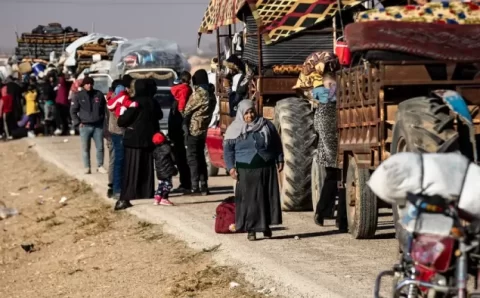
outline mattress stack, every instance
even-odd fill
[[[97,61],[102,60],[112,61],[116,50],[118,46],[117,39],[107,39],[101,38],[93,42],[86,43],[77,48],[76,55],[77,67],[77,71],[81,71],[86,68],[88,68]]]
[[[87,35],[87,32],[80,32],[76,29],[69,27],[63,28],[59,23],[51,23],[46,26],[38,26],[37,28],[33,29],[31,33],[22,33],[17,42],[18,44],[15,50],[15,54],[20,60],[25,59],[39,59],[48,61],[50,58],[50,53],[55,52],[56,56],[59,58],[66,47],[79,38]]]

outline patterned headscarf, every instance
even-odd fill
[[[329,52],[316,52],[307,57],[307,58],[303,64],[302,69],[296,84],[292,89],[312,89],[323,85],[323,74],[325,70],[327,63],[329,63],[331,68],[336,68],[336,57],[333,53]],[[335,69],[328,69],[328,71],[332,71]]]

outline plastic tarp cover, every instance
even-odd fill
[[[93,42],[96,41],[101,38],[106,39],[114,39],[115,41],[113,42],[116,42],[120,44],[126,41],[127,41],[127,39],[122,37],[112,36],[107,35],[98,33],[93,33],[86,36],[80,38],[76,40],[68,46],[65,50],[67,58],[66,58],[65,62],[65,66],[75,66],[77,62],[76,63],[75,55],[78,48],[87,43]]]
[[[134,69],[165,68],[169,68],[179,72],[186,70],[190,71],[190,66],[186,58],[183,54],[178,44],[174,41],[152,38],[144,38],[140,39],[130,40],[120,45],[114,55],[112,62],[112,66],[110,70],[110,75],[114,78],[118,78],[123,74],[125,70]]]

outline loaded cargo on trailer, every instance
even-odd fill
[[[224,59],[220,45],[220,38],[232,37],[231,28],[240,19],[245,25],[244,44],[241,58],[254,75],[250,85],[250,98],[256,101],[259,115],[272,120],[280,130],[286,159],[284,172],[281,176],[281,192],[282,206],[285,211],[311,210],[318,200],[323,182],[324,165],[315,162],[319,157],[316,151],[317,136],[314,127],[310,90],[301,90],[304,96],[299,96],[292,90],[297,80],[303,61],[313,52],[331,52],[343,46],[339,62],[344,65],[336,72],[337,124],[338,144],[329,144],[338,147],[337,159],[340,170],[340,198],[345,198],[348,229],[354,238],[373,238],[377,227],[378,209],[385,206],[381,204],[366,185],[370,173],[391,154],[402,151],[427,152],[445,152],[458,149],[476,163],[478,157],[476,142],[479,131],[480,78],[479,69],[480,56],[478,34],[480,28],[478,10],[469,8],[475,3],[428,3],[423,6],[391,6],[405,3],[401,1],[384,1],[385,8],[368,10],[362,1],[332,1],[327,5],[309,1],[291,1],[285,6],[276,5],[264,0],[252,1],[218,1],[212,0],[199,29],[200,34],[216,31],[218,60]],[[212,166],[224,167],[222,146],[223,134],[231,121],[228,95],[222,83],[222,73],[217,71],[217,94],[220,99],[220,120],[217,126],[210,129],[207,138],[207,153]],[[394,219],[398,220],[398,207],[393,205]],[[220,34],[222,26],[229,26],[229,32]],[[396,224],[398,234],[402,233],[401,228]]]

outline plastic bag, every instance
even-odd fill
[[[143,38],[125,42],[118,47],[113,58],[110,74],[113,78],[118,78],[123,74],[125,70],[131,69],[150,68],[170,68],[178,72],[186,70],[190,71],[190,66],[186,58],[182,53],[180,47],[175,42],[168,40],[164,40],[152,38]]]
[[[0,208],[0,220],[4,220],[5,219],[19,214],[17,210],[13,208],[1,207]]]

